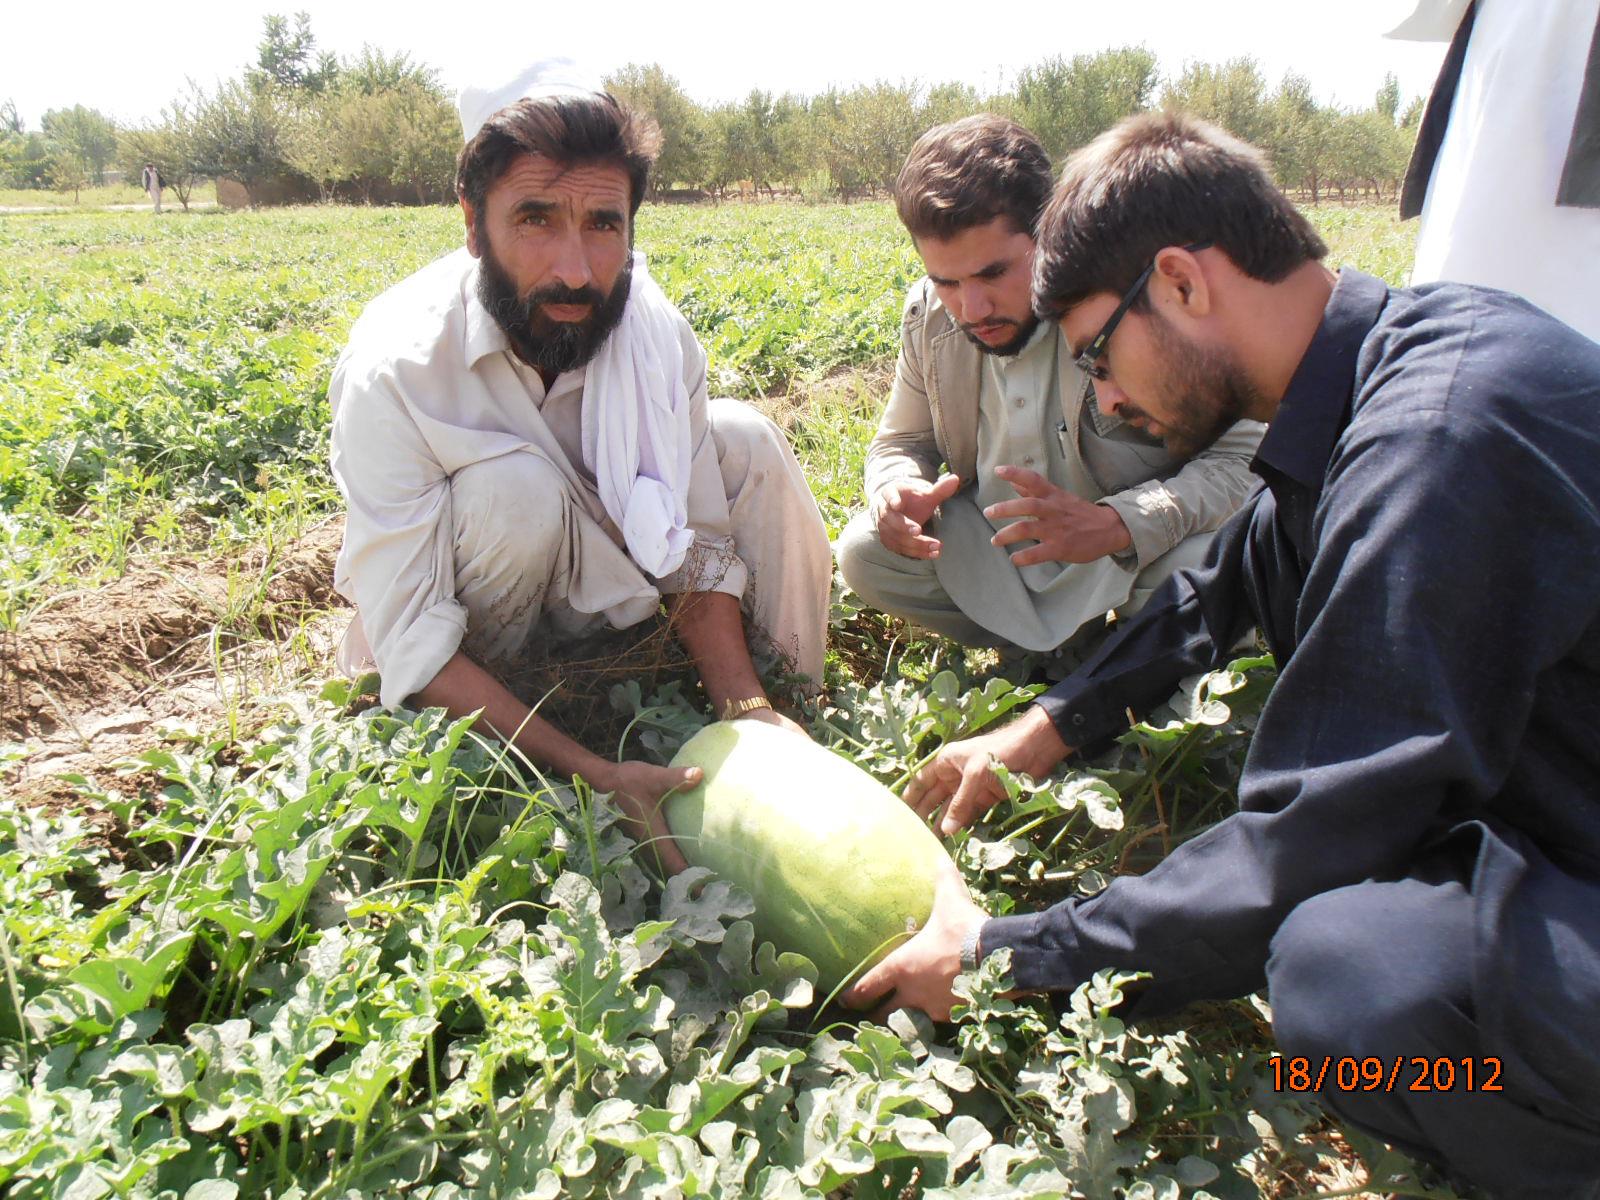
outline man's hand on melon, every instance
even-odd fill
[[[901,798],[926,820],[944,806],[937,828],[940,835],[949,836],[972,824],[1006,794],[990,765],[996,761],[1010,770],[1041,778],[1072,751],[1061,739],[1043,709],[1034,706],[1001,728],[945,745],[908,783]]]
[[[612,801],[623,813],[626,826],[648,857],[653,850],[667,874],[676,874],[688,865],[672,838],[660,805],[670,793],[698,785],[704,777],[700,767],[682,768],[665,767],[639,761],[625,761],[609,766],[604,777],[591,781],[596,791],[610,791]]]
[[[952,1005],[957,1002],[951,986],[959,971],[963,940],[989,917],[972,899],[954,861],[945,862],[937,882],[932,910],[926,926],[867,972],[842,995],[845,1004],[858,1009],[878,1004],[871,1018],[881,1022],[895,1009],[916,1007],[940,1022],[949,1020]]]

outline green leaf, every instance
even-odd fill
[[[128,1075],[147,1084],[155,1094],[165,1099],[177,1099],[191,1094],[196,1075],[195,1067],[191,1054],[178,1047],[167,1045],[145,1045],[131,1048],[112,1058],[107,1070]]]
[[[702,867],[691,867],[671,877],[666,886],[661,903],[662,918],[674,922],[673,933],[685,942],[721,942],[725,934],[724,921],[750,916],[755,910],[754,902],[744,891],[725,881],[714,878],[712,871]]]
[[[1124,822],[1120,797],[1115,789],[1104,781],[1093,777],[1081,776],[1063,784],[1056,793],[1056,803],[1068,812],[1081,806],[1097,829],[1120,830]]]
[[[947,1158],[947,1169],[951,1178],[993,1142],[993,1136],[983,1124],[972,1116],[961,1114],[952,1118],[945,1128],[945,1136],[949,1139],[950,1149]]]
[[[1214,1163],[1194,1155],[1188,1155],[1181,1159],[1175,1167],[1175,1174],[1179,1183],[1190,1189],[1202,1188],[1218,1179],[1221,1173],[1219,1169]]]
[[[738,920],[727,926],[717,957],[717,963],[728,975],[733,986],[747,996],[759,992],[771,994],[783,1008],[801,1008],[812,1004],[818,969],[806,956],[793,952],[778,953],[771,942],[762,942],[752,958],[754,929],[750,921]]]
[[[108,1033],[119,1020],[148,1006],[153,998],[165,991],[188,951],[194,935],[187,932],[169,935],[136,957],[129,955],[112,955],[82,962],[68,973],[69,985],[57,1004],[42,997],[28,1006],[26,1014],[39,1032],[64,1016],[75,1028],[91,1033]]]

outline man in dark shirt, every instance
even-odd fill
[[[1271,422],[1253,467],[1265,483],[1220,533],[1204,568],[1175,576],[1121,636],[1009,726],[947,747],[907,788],[906,800],[953,832],[1002,795],[989,761],[1043,776],[1074,748],[1101,742],[1168,696],[1179,677],[1217,666],[1251,625],[1259,626],[1281,667],[1242,772],[1239,813],[1184,845],[1151,872],[1038,914],[986,919],[951,868],[926,929],[865,976],[849,996],[948,1014],[955,972],[989,950],[1009,946],[1019,988],[1070,989],[1103,967],[1151,973],[1131,1007],[1139,1016],[1267,987],[1280,1049],[1310,1059],[1324,1103],[1342,1117],[1506,1197],[1600,1197],[1600,347],[1515,296],[1451,283],[1398,290],[1356,270],[1327,271],[1320,238],[1271,183],[1259,154],[1224,133],[1178,116],[1141,116],[1116,127],[1071,160],[1041,225],[1033,298],[1094,376],[1099,404],[1183,447],[1201,442],[1240,416]],[[1338,1092],[1336,1065],[1345,1056],[1404,1062],[1394,1089]],[[1411,1092],[1415,1059],[1453,1062],[1454,1087]]]

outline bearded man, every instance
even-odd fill
[[[1220,665],[1242,628],[1258,626],[1280,665],[1239,781],[1240,811],[1178,848],[1147,875],[1119,877],[1095,897],[986,921],[950,868],[926,929],[865,976],[851,997],[861,1004],[896,988],[896,1002],[947,1015],[956,971],[1005,946],[1019,987],[1068,991],[1100,969],[1148,972],[1128,1010],[1138,1016],[1267,988],[1276,1041],[1336,1114],[1505,1198],[1600,1196],[1600,692],[1600,346],[1515,295],[1451,282],[1401,290],[1352,268],[1328,270],[1323,240],[1274,185],[1261,154],[1221,131],[1175,114],[1127,120],[1073,156],[1041,223],[1034,306],[1059,325],[1108,412],[1134,404],[1176,437],[1203,444],[1244,415],[1270,423],[1253,465],[1265,484],[1218,534],[1204,568],[1177,573],[1119,636],[1015,722],[947,748],[906,788],[907,802],[960,828],[1003,795],[991,763],[1042,777],[1075,748],[1099,743],[1168,697],[1179,678]],[[1382,1062],[1386,1087],[1340,1090],[1339,1063]]]
[[[719,714],[800,729],[771,709],[747,646],[746,615],[801,674],[820,681],[831,567],[827,534],[792,451],[771,421],[736,401],[707,399],[706,355],[633,250],[633,228],[660,135],[564,60],[550,60],[495,88],[463,90],[458,103],[466,140],[456,171],[467,246],[414,274],[372,302],[358,320],[332,377],[332,466],[350,510],[335,583],[358,610],[340,654],[347,671],[377,665],[383,703],[440,706],[457,717],[474,711],[532,760],[612,793],[638,833],[654,837],[669,871],[684,865],[656,808],[665,793],[696,781],[700,773],[600,758],[535,713],[505,687],[496,670],[535,640],[570,639],[607,627],[630,627],[657,612],[664,594],[681,597],[673,625]]]
[[[1098,413],[1088,394],[1088,379],[1065,350],[1060,330],[1033,317],[1029,292],[1035,250],[1034,227],[1051,190],[1051,168],[1042,144],[1014,120],[982,114],[933,128],[915,143],[896,182],[895,205],[928,273],[908,290],[893,388],[865,463],[868,510],[849,523],[836,548],[843,578],[868,603],[968,645],[1009,647],[1055,655],[1083,631],[1081,643],[1104,631],[1107,611],[1130,614],[1177,568],[1201,562],[1215,530],[1237,509],[1252,485],[1248,464],[1263,429],[1243,420],[1210,446],[1163,445],[1143,413]]]

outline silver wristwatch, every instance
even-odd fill
[[[960,971],[965,972],[971,972],[978,968],[981,958],[979,941],[984,922],[980,921],[974,923],[962,942],[960,952]]]

